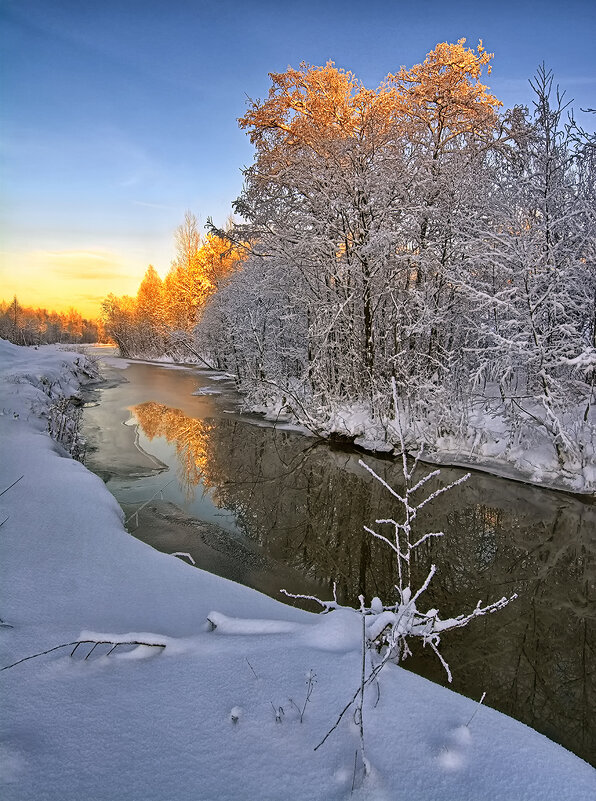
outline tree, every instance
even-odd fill
[[[497,383],[511,424],[518,437],[528,437],[527,423],[538,424],[556,452],[561,469],[582,470],[589,456],[584,446],[592,437],[589,432],[594,360],[594,315],[596,292],[596,271],[594,264],[596,229],[592,198],[583,180],[586,168],[586,140],[574,135],[572,127],[563,124],[562,117],[567,105],[558,89],[553,91],[553,74],[542,65],[531,82],[534,93],[534,111],[532,119],[521,110],[510,118],[510,134],[515,144],[504,154],[499,166],[499,178],[491,191],[492,227],[474,231],[482,269],[468,281],[474,296],[482,298],[492,317],[484,322],[488,377]]]
[[[272,264],[271,274],[292,274],[290,306],[302,306],[303,315],[283,315],[284,324],[304,326],[305,356],[301,390],[313,406],[341,404],[345,399],[366,404],[373,417],[381,411],[392,376],[409,393],[413,376],[426,385],[439,368],[447,370],[446,352],[455,318],[453,266],[459,259],[457,224],[464,216],[471,175],[481,166],[497,123],[498,102],[478,79],[491,58],[480,45],[477,52],[465,48],[463,39],[455,45],[439,44],[422,65],[390,75],[377,90],[368,90],[351,74],[328,62],[323,68],[306,65],[271,75],[272,84],[267,100],[253,102],[240,122],[256,147],[255,164],[245,172],[245,189],[234,206],[247,222],[235,228],[235,236],[251,242],[254,255]],[[288,374],[283,391],[297,378]]]
[[[149,266],[137,291],[135,309],[135,324],[139,329],[141,341],[140,346],[144,354],[153,357],[162,355],[165,351],[167,310],[163,283],[153,265]]]
[[[280,267],[293,264],[296,294],[306,306],[307,376],[308,391],[326,400],[348,392],[366,397],[376,363],[374,315],[387,272],[394,269],[395,242],[391,238],[401,173],[398,151],[393,147],[389,92],[382,88],[376,92],[365,89],[351,73],[337,68],[329,61],[323,68],[302,64],[299,69],[271,75],[272,84],[267,101],[254,103],[239,124],[248,129],[257,149],[255,166],[246,171],[246,188],[234,207],[249,223],[240,229],[245,240],[257,240],[257,252],[267,254]],[[340,380],[338,373],[338,361],[345,368]]]
[[[21,319],[22,309],[19,303],[16,295],[14,295],[12,302],[11,301],[9,312],[12,325],[12,342],[18,343],[19,335],[21,328]]]
[[[119,348],[121,357],[139,356],[139,342],[138,331],[135,321],[135,300],[129,296],[116,297],[111,292],[102,302],[102,316],[107,334],[115,341]]]
[[[165,287],[168,303],[169,324],[173,328],[188,332],[192,330],[197,321],[198,310],[204,303],[209,293],[209,283],[204,274],[201,263],[200,254],[202,243],[196,216],[187,210],[183,223],[175,231],[176,255],[165,281]]]
[[[499,123],[497,110],[501,104],[480,81],[484,67],[490,73],[491,54],[486,53],[481,42],[476,51],[465,47],[465,38],[454,44],[440,43],[428,54],[424,62],[409,69],[404,67],[386,79],[393,98],[396,125],[403,132],[412,180],[409,185],[409,207],[413,210],[408,233],[410,257],[409,278],[404,287],[408,297],[393,300],[406,312],[407,327],[397,335],[408,344],[399,353],[401,371],[397,376],[401,383],[409,383],[412,375],[423,385],[425,395],[442,383],[449,371],[449,360],[454,332],[461,314],[460,297],[455,289],[465,252],[462,241],[471,204],[477,196],[476,188],[485,173],[485,162],[495,144],[495,136]],[[439,380],[430,380],[434,374]]]
[[[239,250],[210,233],[203,240],[198,230],[197,218],[190,212],[186,212],[184,222],[175,230],[176,256],[163,282],[153,266],[149,265],[134,298],[126,296],[120,298],[110,295],[103,301],[103,317],[108,332],[119,345],[122,355],[145,358],[155,358],[166,354],[181,361],[198,357],[192,343],[193,331],[208,299],[225,280],[226,276],[236,269],[241,260]]]
[[[498,124],[497,110],[502,104],[480,80],[484,67],[490,73],[493,54],[486,53],[481,41],[476,51],[465,47],[466,38],[461,38],[456,44],[440,43],[427,56],[424,62],[409,69],[402,67],[397,73],[388,75],[387,84],[391,89],[395,120],[407,136],[410,147],[430,155],[431,161],[436,163],[449,152],[459,153],[464,146],[481,143],[491,147],[495,128]]]

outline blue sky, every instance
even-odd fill
[[[203,221],[210,215],[223,224],[242,185],[241,167],[252,161],[252,147],[235,120],[244,113],[247,97],[264,97],[269,85],[267,73],[304,61],[321,65],[329,59],[354,72],[367,86],[377,86],[389,72],[420,62],[436,43],[466,37],[472,47],[482,38],[487,51],[495,53],[489,86],[507,107],[532,101],[527,81],[543,59],[576,106],[596,107],[596,3],[585,0],[529,2],[465,2],[339,1],[201,0],[0,0],[2,61],[0,65],[2,174],[2,250],[0,298],[9,299],[15,291],[25,303],[82,307],[88,314],[106,292],[133,292],[149,262],[164,274],[173,255],[172,232],[189,208]],[[593,115],[583,121],[593,129]]]

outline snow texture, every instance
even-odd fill
[[[0,615],[1,666],[79,639],[158,643],[166,647],[122,646],[109,655],[98,647],[87,660],[82,649],[61,648],[0,672],[3,713],[0,725],[0,794],[4,801],[114,801],[186,801],[389,799],[497,801],[589,801],[596,797],[596,772],[582,760],[520,723],[390,664],[380,676],[380,701],[375,688],[365,699],[365,735],[370,774],[352,793],[354,756],[358,748],[358,729],[347,715],[321,748],[314,750],[358,686],[361,659],[356,614],[340,610],[321,616],[301,611],[157,552],[130,536],[123,527],[121,510],[100,479],[65,454],[48,436],[44,416],[51,401],[44,387],[65,395],[76,393],[87,369],[81,355],[52,348],[24,349],[0,341],[0,433],[1,437],[0,488],[0,503],[0,555],[3,576]],[[291,699],[302,709],[309,670],[318,677],[301,723]]]

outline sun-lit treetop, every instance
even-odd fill
[[[465,47],[466,40],[462,38],[456,44],[440,43],[427,56],[423,63],[408,69],[404,67],[392,74],[375,90],[365,88],[353,73],[336,67],[332,60],[321,66],[312,66],[302,61],[298,69],[290,67],[283,73],[270,73],[271,85],[267,99],[252,102],[246,114],[239,119],[240,127],[249,131],[251,140],[262,154],[275,148],[305,146],[323,153],[330,143],[353,138],[361,139],[386,133],[393,124],[413,138],[421,127],[430,135],[435,148],[443,149],[456,137],[473,133],[486,136],[497,123],[496,111],[502,104],[480,80],[484,67],[490,74],[490,62],[493,56],[485,51],[481,41],[476,50]]]
[[[456,137],[472,133],[489,133],[497,122],[497,110],[502,104],[480,80],[484,67],[490,75],[493,54],[486,53],[481,40],[476,50],[464,46],[466,41],[463,37],[456,44],[440,43],[427,56],[423,63],[408,69],[402,66],[398,72],[387,77],[387,84],[392,90],[396,113],[406,124],[411,135],[418,127],[428,132],[437,151],[443,149]]]

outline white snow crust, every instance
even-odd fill
[[[300,611],[151,549],[125,532],[120,508],[100,479],[70,457],[48,437],[43,416],[51,400],[44,388],[66,395],[76,392],[86,373],[82,356],[52,347],[20,348],[0,340],[0,492],[20,478],[0,499],[0,557],[2,568],[0,667],[61,644],[85,639],[164,644],[165,648],[121,646],[108,656],[104,646],[86,660],[84,648],[63,648],[0,672],[3,713],[0,723],[0,797],[5,801],[187,801],[332,801],[336,799],[412,799],[416,801],[592,801],[596,796],[596,772],[587,763],[527,727],[483,705],[468,726],[478,704],[391,664],[380,675],[380,701],[375,690],[365,700],[364,719],[369,775],[352,793],[354,755],[358,748],[358,730],[347,715],[321,748],[315,750],[359,685],[360,657],[357,614],[342,609],[322,616]],[[307,692],[305,674],[316,673],[316,684],[301,721],[289,698],[301,707]]]

